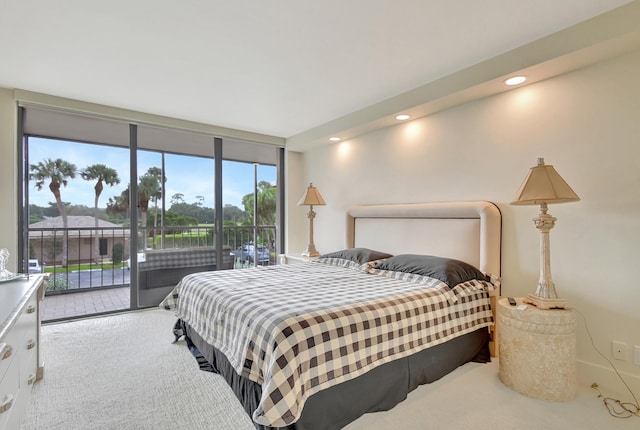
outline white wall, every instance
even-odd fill
[[[17,272],[17,241],[18,237],[17,226],[18,219],[17,196],[17,172],[16,111],[16,105],[14,99],[13,91],[0,88],[0,248],[7,248],[10,253],[10,257],[7,268],[11,272]]]
[[[285,175],[286,179],[285,190],[285,226],[285,237],[284,252],[292,254],[299,254],[304,251],[308,234],[306,228],[308,222],[306,218],[302,218],[301,214],[306,211],[306,207],[298,207],[297,203],[302,195],[306,188],[304,177],[302,158],[302,154],[298,152],[287,151],[285,162]]]
[[[312,149],[304,153],[302,162],[306,181],[313,181],[327,202],[327,206],[316,208],[315,243],[321,253],[345,247],[345,210],[351,205],[463,200],[491,200],[499,206],[503,216],[503,295],[522,296],[534,291],[539,272],[539,234],[530,219],[540,212],[536,206],[509,206],[529,168],[541,157],[554,166],[581,198],[581,202],[551,205],[548,212],[559,219],[551,233],[552,274],[558,293],[584,316],[598,348],[611,359],[611,339],[627,342],[630,346],[627,362],[615,361],[616,366],[640,389],[640,366],[631,365],[633,344],[640,345],[640,290],[635,269],[640,262],[640,84],[637,80],[640,70],[639,51],[594,66],[444,111],[434,115],[367,134],[352,140]],[[624,388],[607,369],[608,365],[592,348],[583,323],[579,317],[578,346],[581,379],[588,384],[595,382],[621,392]]]

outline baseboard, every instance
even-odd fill
[[[618,397],[623,401],[633,401],[628,389],[627,389],[614,370],[609,366],[603,366],[579,360],[578,361],[578,376],[579,384],[587,387],[596,382],[602,394],[608,397]],[[640,399],[640,375],[627,373],[619,371],[620,376],[633,392],[636,398]]]

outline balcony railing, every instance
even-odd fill
[[[47,294],[58,292],[69,292],[92,288],[106,288],[130,285],[129,248],[131,230],[127,227],[82,227],[80,228],[30,228],[29,233],[30,259],[39,261],[40,270],[51,274],[48,283]],[[137,241],[140,253],[146,250],[214,247],[215,241],[213,226],[169,226],[171,227],[139,229]],[[275,238],[276,226],[223,226],[223,244],[228,246],[232,253],[257,239],[258,244],[269,250],[268,260],[259,258],[258,264],[268,265],[276,264]],[[238,268],[253,264],[253,258],[247,258],[245,253],[244,257],[236,259],[234,267]]]

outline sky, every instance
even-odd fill
[[[55,159],[60,158],[75,165],[77,169],[76,177],[69,180],[67,186],[61,188],[62,201],[77,205],[94,206],[95,193],[94,189],[95,181],[84,181],[78,172],[93,164],[103,164],[116,170],[120,179],[120,183],[111,187],[105,185],[98,204],[99,208],[105,208],[110,197],[119,196],[126,188],[129,182],[129,149],[125,148],[29,137],[29,164],[35,164],[48,158]],[[165,154],[166,178],[166,205],[170,206],[171,196],[177,193],[183,194],[185,203],[195,203],[199,200],[197,196],[204,196],[203,206],[210,208],[214,207],[214,163],[213,159],[199,157]],[[254,164],[223,161],[223,205],[231,204],[243,209],[242,196],[253,192],[254,184]],[[39,192],[35,186],[35,181],[31,181],[29,189],[29,203],[48,208],[50,202],[55,202],[54,197],[48,187],[48,180]],[[157,152],[138,150],[138,176],[142,176],[150,166],[161,167],[161,154]],[[276,184],[276,166],[258,165],[258,181],[267,181]]]

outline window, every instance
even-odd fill
[[[107,256],[108,254],[108,250],[107,252],[108,246],[108,240],[103,238],[100,238],[99,241],[99,255],[102,256]]]
[[[281,240],[275,233],[284,234],[276,225],[281,218],[281,203],[269,202],[268,208],[260,206],[257,218],[252,203],[256,196],[261,205],[265,194],[279,201],[280,197],[282,148],[276,145],[229,138],[217,138],[207,133],[143,124],[131,124],[123,120],[101,118],[58,110],[27,106],[21,110],[23,138],[24,212],[22,226],[28,239],[22,248],[29,256],[47,263],[47,267],[67,272],[69,264],[100,265],[103,273],[106,260],[112,265],[111,271],[124,271],[120,281],[132,285],[131,307],[151,306],[158,298],[158,291],[151,299],[142,297],[137,280],[138,265],[132,264],[149,249],[197,247],[216,247],[216,222],[224,223],[222,246],[229,250],[258,242],[261,252],[258,262],[265,262],[265,254],[270,256],[268,263],[274,263]],[[43,174],[36,186],[33,166],[48,159],[60,159],[76,167],[76,178],[69,175],[60,185],[61,197],[49,191],[50,178]],[[119,180],[109,185],[98,173],[87,174],[87,167],[101,165],[116,172]],[[52,226],[51,221],[57,217],[72,220],[71,225]],[[99,181],[102,188],[100,195],[95,192]],[[267,218],[264,211],[272,211]]]

